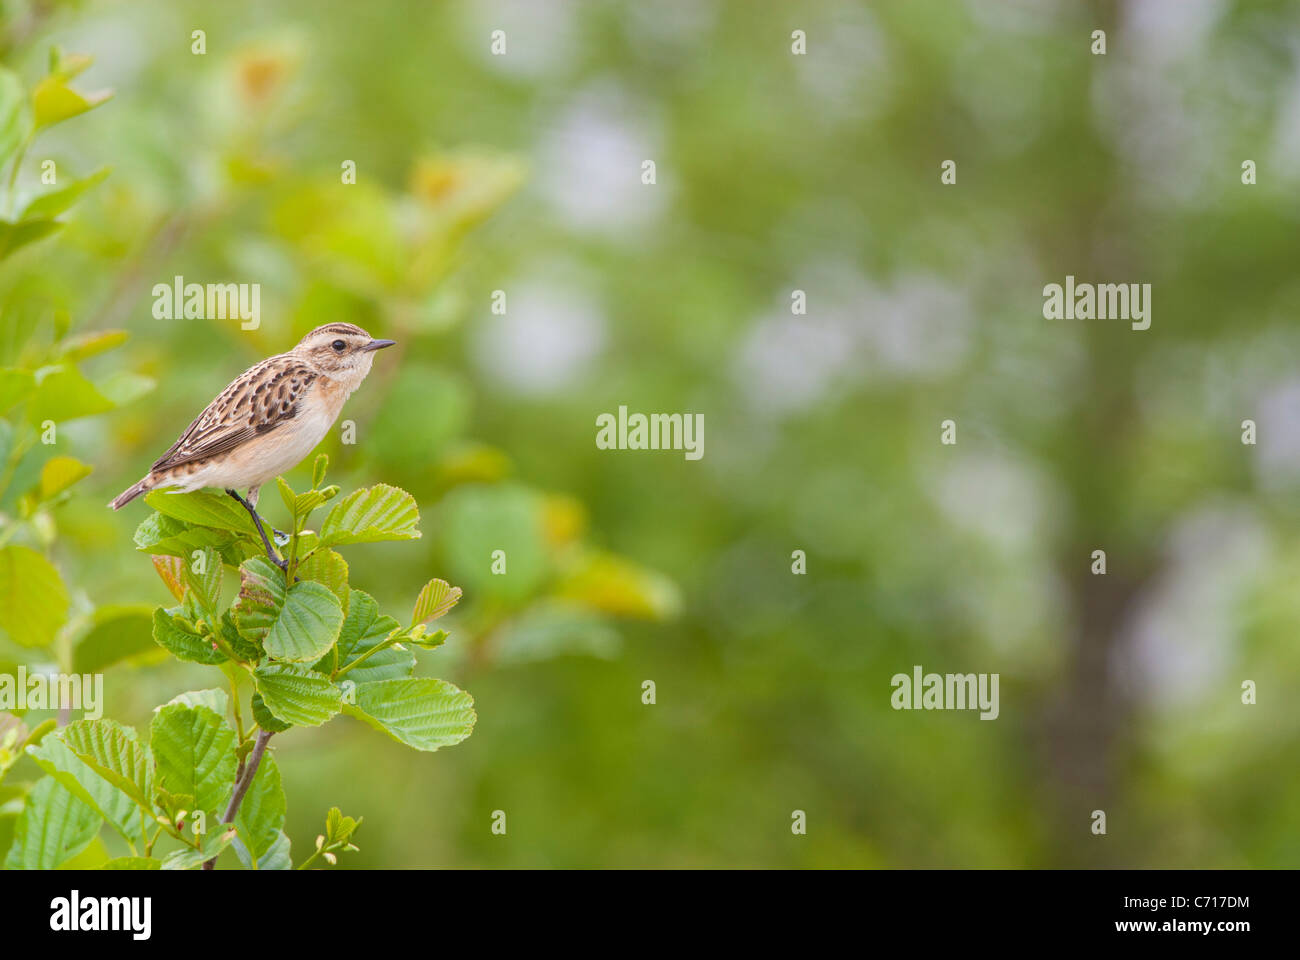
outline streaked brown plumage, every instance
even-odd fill
[[[370,372],[374,351],[393,344],[392,340],[375,340],[363,329],[350,323],[330,323],[308,333],[294,349],[256,364],[226,387],[153,465],[148,474],[109,504],[115,511],[149,490],[169,486],[184,492],[213,486],[229,491],[255,514],[259,486],[296,465],[318,444],[334,423],[345,401]],[[248,488],[247,502],[232,491]]]

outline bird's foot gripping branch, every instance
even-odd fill
[[[311,491],[296,493],[281,479],[278,484],[290,522],[282,569],[271,560],[248,512],[227,495],[211,491],[184,494],[150,493],[147,501],[157,511],[142,523],[134,536],[176,599],[176,605],[153,612],[153,639],[179,659],[214,666],[225,674],[225,685],[181,694],[154,712],[147,742],[135,730],[108,719],[75,721],[26,749],[48,775],[27,799],[10,852],[11,867],[39,857],[38,844],[87,842],[106,821],[131,853],[110,863],[124,868],[210,868],[228,846],[246,867],[266,869],[292,867],[290,841],[283,831],[286,801],[268,740],[297,726],[319,726],[341,713],[350,714],[405,745],[427,752],[458,743],[470,734],[476,719],[471,696],[446,681],[414,676],[415,650],[439,647],[448,634],[428,626],[457,603],[462,591],[436,578],[422,587],[407,625],[380,612],[372,596],[350,586],[348,564],[336,548],[351,544],[419,538],[417,503],[404,490],[381,484],[340,497],[338,486],[323,486],[326,457],[316,459]],[[300,867],[335,861],[337,852],[355,848],[352,837],[359,823],[334,808],[310,856],[300,858]],[[329,505],[317,531],[306,528],[312,513]],[[238,569],[238,590],[225,589],[228,568]]]

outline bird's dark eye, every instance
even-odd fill
[[[342,340],[335,340],[331,345],[333,350],[338,353],[342,353],[346,348],[346,343]]]

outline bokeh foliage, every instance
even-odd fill
[[[65,228],[8,256],[0,282],[2,365],[62,379],[6,414],[17,436],[39,424],[29,405],[85,401],[94,414],[61,419],[59,447],[29,446],[0,499],[16,550],[34,550],[57,570],[66,616],[31,624],[53,663],[99,663],[116,630],[167,598],[130,548],[136,518],[103,510],[233,374],[319,323],[347,319],[400,341],[349,405],[359,443],[324,443],[345,488],[387,480],[413,492],[427,518],[419,547],[358,546],[352,580],[384,606],[406,602],[433,569],[466,588],[438,673],[474,692],[480,722],[463,748],[419,759],[340,722],[280,749],[285,789],[364,814],[366,843],[351,865],[1287,866],[1299,859],[1294,576],[1297,551],[1296,218],[1293,3],[712,2],[363,4],[147,2],[57,6],[5,0],[4,62],[28,92],[48,73],[51,44],[97,57],[75,88],[115,90],[107,105],[43,133],[16,183],[21,203],[39,194],[39,159],[100,182],[80,196]],[[595,450],[594,416],[624,403],[641,410],[704,412],[709,432],[704,460]],[[913,666],[1002,674],[1001,718],[892,712],[889,677]],[[1067,276],[1154,284],[1153,326],[1042,320],[1040,289]],[[262,283],[263,326],[154,320],[149,289],[174,277]],[[196,680],[146,647],[108,673],[109,714],[134,722]],[[50,506],[38,499],[79,469],[56,455],[96,467]],[[945,417],[960,422],[957,447],[937,444]],[[790,836],[791,810],[809,811],[809,836]],[[314,836],[315,805],[304,813],[286,832]],[[1259,447],[1239,443],[1242,419],[1259,421]],[[1109,813],[1105,841],[1086,830],[1095,808]],[[808,290],[809,316],[790,316],[793,288]],[[508,576],[490,575],[485,552],[508,554]],[[793,28],[808,31],[809,56],[790,56]],[[488,37],[506,29],[511,53],[493,59]],[[1088,574],[1090,552],[1108,550],[1107,576]],[[1087,52],[1095,28],[1109,31],[1107,56]],[[958,161],[957,186],[939,184],[941,160]],[[792,550],[808,551],[809,575],[790,575]],[[656,188],[636,179],[645,158],[658,162]],[[1261,684],[1257,706],[1239,703],[1244,679]],[[358,185],[339,187],[342,161],[357,162]],[[1256,187],[1239,182],[1245,158],[1260,163]],[[488,831],[495,809],[509,815],[507,838]],[[507,318],[489,311],[496,289],[511,297]],[[192,30],[206,30],[207,55],[190,53]],[[0,660],[31,659],[10,637]],[[657,682],[657,704],[640,703],[643,680]]]

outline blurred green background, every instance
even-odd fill
[[[276,738],[297,860],[333,804],[365,820],[347,867],[1232,867],[1300,865],[1300,507],[1300,203],[1300,7],[1288,2],[719,2],[98,2],[4,0],[3,61],[29,87],[42,77],[51,44],[96,58],[78,88],[115,91],[105,105],[46,133],[23,161],[17,195],[37,195],[43,159],[78,177],[111,167],[58,232],[0,263],[0,366],[17,366],[60,331],[128,330],[126,345],[81,364],[113,409],[61,421],[58,445],[33,449],[0,501],[11,520],[45,457],[70,454],[95,467],[64,502],[36,510],[13,536],[48,553],[70,589],[73,616],[55,648],[74,652],[97,606],[171,601],[131,536],[145,509],[105,510],[232,377],[321,323],[346,320],[398,341],[342,414],[358,424],[355,446],[327,439],[333,482],[401,484],[421,502],[423,540],[352,550],[352,584],[403,610],[429,576],[464,586],[450,642],[421,665],[474,694],[480,721],[466,743],[418,755],[349,720]],[[106,672],[107,715],[138,726],[177,692],[219,684],[217,671],[144,653]],[[1001,714],[892,711],[890,677],[912,669],[1001,674]],[[594,418],[618,409],[704,414],[706,456],[596,449]],[[1043,320],[1042,287],[1065,278],[1153,285],[1151,330],[1114,320]],[[152,286],[185,280],[261,284],[261,329],[227,321],[154,319]],[[487,571],[495,548],[507,550],[508,576]],[[957,445],[939,444],[941,420],[958,422]],[[1090,54],[1092,30],[1107,31],[1107,55]],[[1094,549],[1107,551],[1107,575],[1089,574]],[[791,834],[791,811],[807,812],[808,835]],[[1258,446],[1240,442],[1245,418],[1258,423]],[[1107,837],[1090,833],[1095,809],[1107,811]],[[1258,683],[1258,704],[1241,704],[1242,681]],[[942,161],[956,161],[957,184],[940,184]],[[31,654],[0,638],[0,661]],[[508,834],[491,834],[492,811],[506,811]],[[793,290],[807,292],[807,315],[791,313]],[[807,575],[791,573],[793,550],[807,552]],[[793,55],[791,31],[806,31],[807,54]]]

